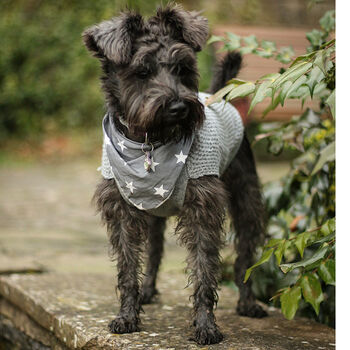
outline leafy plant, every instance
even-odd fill
[[[275,282],[275,285],[283,285],[271,299],[280,302],[282,311],[286,318],[292,319],[303,302],[311,305],[319,320],[332,325],[334,318],[322,312],[322,305],[331,302],[329,295],[334,295],[333,291],[327,294],[335,285],[335,39],[329,39],[329,35],[334,31],[334,11],[329,11],[320,20],[321,30],[313,30],[305,35],[311,44],[305,54],[292,59],[295,51],[291,48],[282,48],[278,50],[272,41],[258,41],[255,36],[241,38],[231,33],[224,37],[212,37],[208,43],[224,41],[223,50],[238,50],[243,54],[251,53],[267,58],[273,58],[283,63],[291,62],[289,67],[280,71],[267,74],[253,82],[249,82],[237,79],[230,80],[225,87],[214,94],[207,101],[208,106],[224,98],[229,101],[238,97],[251,96],[250,112],[258,103],[270,98],[270,104],[263,113],[264,116],[289,99],[299,99],[303,107],[307,98],[319,101],[318,110],[305,109],[301,116],[296,116],[286,123],[266,123],[261,125],[261,133],[255,137],[255,141],[267,140],[267,151],[278,156],[286,149],[292,149],[300,153],[294,160],[289,173],[279,181],[268,183],[264,189],[267,210],[270,218],[267,230],[269,238],[262,250],[261,258],[246,271],[245,282],[250,277],[251,273],[264,264],[279,270],[288,278],[280,278],[281,273],[273,275],[286,283]]]
[[[235,34],[231,33],[226,33],[226,36],[217,36],[213,35],[208,41],[208,45],[215,42],[222,42],[224,43],[223,47],[218,51],[221,52],[237,50],[242,54],[255,54],[261,57],[265,58],[269,58],[273,57],[278,61],[282,63],[290,63],[294,54],[294,49],[291,47],[282,47],[277,50],[275,42],[263,40],[259,42],[255,35],[245,36],[247,37],[241,37]],[[245,45],[241,46],[242,41]]]

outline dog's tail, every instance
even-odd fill
[[[225,55],[220,61],[218,61],[214,69],[214,73],[209,91],[212,95],[213,94],[220,89],[224,87],[227,81],[231,79],[236,77],[241,67],[242,61],[242,57],[240,53],[233,51],[235,52],[230,52]]]

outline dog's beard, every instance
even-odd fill
[[[174,142],[178,142],[182,139],[190,139],[196,129],[201,126],[205,118],[204,107],[198,99],[197,95],[193,93],[189,93],[183,96],[178,97],[187,107],[186,116],[175,121],[169,121],[167,113],[171,99],[164,93],[157,93],[151,91],[149,96],[145,98],[141,96],[137,96],[129,107],[126,114],[126,119],[128,123],[130,132],[137,135],[147,132],[150,141],[159,141],[163,143]]]

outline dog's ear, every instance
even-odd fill
[[[208,20],[204,17],[200,16],[199,12],[192,12],[186,11],[179,5],[173,6],[171,5],[164,8],[159,8],[157,12],[156,18],[163,24],[168,31],[176,36],[181,36],[184,42],[188,44],[196,51],[200,51],[205,44],[208,37],[209,30],[208,25]]]
[[[96,57],[101,58],[106,57],[118,64],[127,64],[131,60],[132,54],[132,43],[137,37],[141,35],[144,26],[142,16],[139,14],[131,12],[121,13],[120,16],[93,26],[87,29],[83,33],[83,39],[86,46],[94,55]]]

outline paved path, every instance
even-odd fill
[[[202,347],[196,345],[191,339],[193,332],[190,321],[191,307],[189,303],[190,288],[184,289],[187,281],[182,273],[161,273],[159,287],[161,295],[157,303],[144,306],[144,312],[141,316],[141,331],[133,334],[115,335],[108,334],[107,324],[115,316],[117,309],[113,287],[113,275],[75,274],[13,275],[7,277],[0,277],[0,295],[4,296],[0,301],[0,313],[4,314],[18,328],[33,336],[43,344],[59,350],[76,348],[87,349],[136,349],[181,350],[185,349],[256,350],[303,350],[334,349],[334,333],[332,329],[309,320],[299,319],[292,321],[286,321],[279,312],[270,310],[270,316],[262,320],[238,316],[233,309],[237,301],[237,296],[232,289],[223,286],[219,294],[220,300],[216,312],[217,322],[224,335],[224,340],[220,344]],[[32,315],[29,320],[26,314]]]
[[[22,267],[29,266],[33,268],[43,265],[49,270],[61,272],[81,272],[102,273],[111,269],[112,265],[107,256],[107,242],[105,230],[100,224],[98,216],[94,214],[94,210],[90,202],[96,184],[99,178],[96,168],[98,164],[98,159],[93,159],[89,161],[81,161],[52,164],[43,164],[0,166],[0,254],[0,263],[5,264],[4,257],[11,264],[7,268],[18,270]],[[168,222],[168,230],[165,259],[162,268],[166,270],[174,268],[181,270],[183,266],[182,262],[185,258],[185,251],[176,244],[176,240],[173,234],[174,220]],[[285,172],[287,165],[283,163],[271,163],[258,166],[263,180],[279,177],[281,173]],[[75,259],[78,254],[79,259]]]
[[[28,335],[40,342],[41,349],[64,349],[77,347],[87,349],[143,349],[199,349],[189,338],[191,333],[189,318],[190,308],[188,297],[191,289],[185,289],[186,277],[183,272],[186,252],[177,245],[173,232],[174,220],[169,220],[164,260],[161,268],[160,289],[162,295],[157,304],[145,306],[146,314],[142,315],[142,332],[133,335],[113,336],[107,334],[106,324],[115,314],[117,308],[114,293],[115,268],[109,259],[105,231],[89,202],[99,175],[96,171],[97,158],[89,161],[43,164],[0,166],[0,276],[0,325],[0,330],[10,335],[18,329],[24,332],[16,336]],[[225,335],[225,340],[222,344],[208,348],[217,349],[333,349],[334,332],[329,328],[307,320],[285,321],[278,311],[271,312],[272,316],[262,321],[237,316],[234,311],[237,297],[234,290],[224,287],[220,293],[221,298],[217,312],[218,321]],[[286,163],[259,164],[259,171],[263,180],[279,177],[286,169]],[[22,274],[36,270],[48,270],[49,272],[41,274]],[[20,274],[13,274],[17,270]]]

